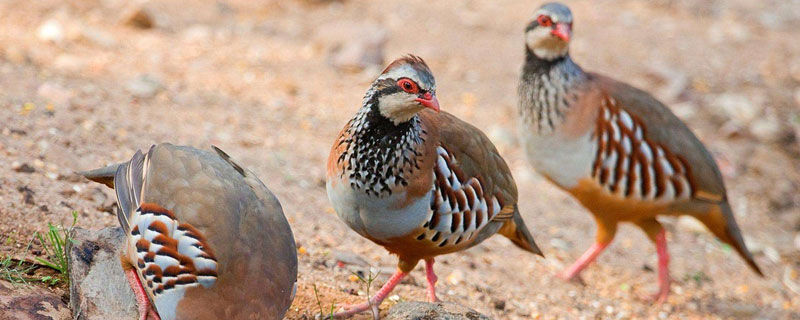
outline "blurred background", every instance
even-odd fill
[[[34,231],[45,231],[48,222],[70,225],[74,211],[78,211],[77,226],[93,230],[116,225],[113,194],[104,187],[78,178],[72,173],[126,160],[137,150],[164,141],[204,148],[217,145],[260,176],[281,201],[298,242],[300,261],[298,294],[287,319],[311,319],[320,304],[364,301],[366,288],[351,275],[370,266],[383,271],[375,284],[380,286],[397,263],[388,253],[352,232],[335,216],[324,191],[326,157],[337,133],[360,106],[364,92],[386,63],[408,52],[424,57],[435,73],[441,107],[485,131],[506,158],[519,185],[521,211],[548,259],[532,257],[499,237],[466,252],[441,257],[439,291],[443,300],[461,303],[496,319],[607,318],[800,318],[800,56],[800,1],[694,0],[637,1],[633,0],[567,1],[575,17],[571,56],[586,69],[601,72],[651,92],[690,126],[716,157],[725,176],[731,202],[746,240],[767,277],[756,277],[729,247],[721,245],[694,219],[664,219],[669,233],[673,287],[668,303],[654,307],[638,298],[656,289],[655,250],[643,233],[624,225],[610,249],[583,273],[584,283],[564,283],[552,275],[576,259],[594,240],[594,224],[587,211],[530,169],[516,139],[516,88],[524,51],[522,31],[541,1],[372,1],[362,0],[184,1],[60,0],[0,1],[0,258],[30,261],[43,255],[39,240],[28,244]],[[417,271],[395,291],[384,308],[400,300],[424,300],[424,273]],[[20,294],[19,286],[0,286],[0,300]],[[67,297],[65,285],[40,284],[48,292]]]

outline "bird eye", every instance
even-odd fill
[[[537,19],[538,24],[541,26],[548,27],[552,25],[552,22],[551,18],[545,15],[540,15]]]
[[[406,92],[411,93],[418,93],[419,89],[416,83],[415,83],[409,79],[405,78],[404,78],[397,81],[397,85]]]

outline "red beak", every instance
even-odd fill
[[[437,97],[432,94],[428,91],[423,97],[415,99],[415,100],[423,106],[427,108],[429,108],[437,112],[437,114],[440,110],[440,108],[439,103]]]
[[[566,42],[569,42],[571,31],[571,27],[569,24],[563,23],[557,23],[554,28],[551,32],[551,34],[561,39]]]

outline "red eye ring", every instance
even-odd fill
[[[541,16],[537,17],[537,22],[540,26],[549,27],[552,25],[552,21],[551,18],[545,15],[539,15]]]
[[[417,93],[419,92],[419,88],[417,84],[413,81],[407,78],[403,78],[397,81],[398,88],[399,87],[404,91],[410,93]]]

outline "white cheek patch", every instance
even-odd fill
[[[418,112],[424,108],[421,104],[415,102],[416,96],[403,92],[399,92],[388,95],[385,95],[379,98],[378,104],[381,115],[393,121],[396,125],[408,121]]]
[[[547,60],[551,60],[565,55],[568,50],[568,44],[565,42],[551,35],[551,29],[544,27],[538,27],[531,30],[526,33],[526,43],[529,49],[532,50],[537,57]]]

